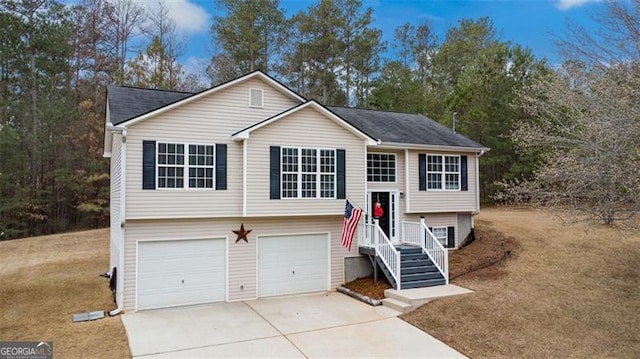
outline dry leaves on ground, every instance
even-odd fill
[[[0,242],[0,308],[2,308],[0,322],[0,339],[7,341],[52,341],[54,345],[54,357],[65,358],[130,358],[130,353],[125,330],[120,317],[112,317],[90,322],[72,323],[72,314],[97,310],[111,311],[116,308],[107,281],[98,274],[108,271],[109,233],[107,229],[98,230],[29,238]]]

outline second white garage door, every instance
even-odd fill
[[[260,237],[258,241],[258,296],[263,297],[328,290],[328,282],[329,259],[328,250],[328,234],[310,234],[308,235],[295,235]]]
[[[222,301],[225,300],[226,284],[226,266],[225,259],[226,239],[203,239],[201,240],[185,240],[146,242],[139,242],[138,247],[137,304],[137,310]]]

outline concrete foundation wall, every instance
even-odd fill
[[[345,284],[359,278],[370,276],[373,274],[373,268],[370,260],[365,256],[358,257],[346,257],[344,266],[345,270]]]

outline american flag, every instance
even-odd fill
[[[358,226],[358,224],[362,214],[362,209],[357,208],[353,207],[351,203],[347,199],[346,204],[344,218],[342,238],[342,246],[346,248],[351,252],[351,246],[353,238]]]

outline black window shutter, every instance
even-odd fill
[[[455,227],[448,227],[447,230],[447,248],[454,248],[455,246]]]
[[[346,199],[346,178],[345,149],[336,149],[336,169],[337,173],[336,194],[337,199]]]
[[[280,199],[280,180],[281,152],[279,146],[270,146],[270,199]]]
[[[460,185],[461,191],[468,191],[468,164],[467,156],[465,155],[460,157],[461,173],[461,181]]]
[[[215,165],[215,190],[227,190],[227,144],[216,144],[215,147],[216,152],[215,155],[216,162]]]
[[[419,161],[419,190],[421,191],[425,191],[427,190],[426,181],[426,154],[420,154],[418,155]]]
[[[155,178],[156,150],[156,141],[150,141],[144,140],[143,143],[143,185],[142,183],[143,189],[152,189],[152,190],[156,188]]]

